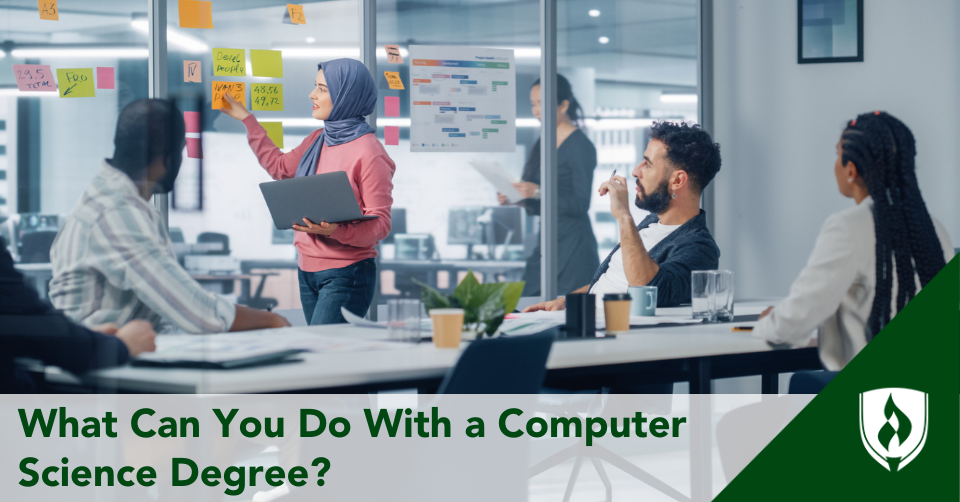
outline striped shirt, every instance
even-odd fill
[[[52,303],[69,317],[88,326],[109,323],[120,325],[135,319],[142,319],[151,323],[157,331],[181,330],[192,333],[225,332],[232,326],[236,312],[233,304],[201,287],[179,264],[158,211],[141,196],[137,187],[127,175],[105,162],[73,210],[55,240],[50,254],[53,271],[49,294]]]

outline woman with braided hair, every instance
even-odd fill
[[[915,170],[915,140],[910,130],[892,115],[878,111],[860,115],[848,123],[837,145],[837,158],[834,169],[840,194],[855,200],[857,206],[832,215],[825,223],[806,266],[792,285],[789,296],[780,304],[765,311],[752,334],[774,344],[805,345],[812,331],[817,329],[821,361],[827,370],[839,371],[941,270],[954,254],[949,236],[943,226],[929,214],[920,193]]]

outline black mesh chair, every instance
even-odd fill
[[[552,329],[539,334],[513,337],[501,337],[474,341],[468,345],[453,368],[447,373],[438,390],[438,394],[539,394],[546,374],[546,362],[553,342],[556,337],[556,330]]]

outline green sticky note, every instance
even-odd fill
[[[246,76],[246,70],[245,49],[213,48],[212,53],[214,75],[221,76]]]
[[[252,110],[283,111],[283,93],[282,84],[260,84],[258,83],[251,86],[251,94],[253,105]]]
[[[59,68],[57,72],[58,87],[61,98],[88,97],[95,97],[95,85],[92,68],[84,68],[68,69]]]
[[[262,77],[283,78],[283,68],[281,51],[271,50],[257,50],[251,49],[250,53],[252,68],[252,75],[256,77]]]
[[[268,136],[278,148],[282,149],[284,145],[283,140],[283,131],[282,122],[260,122],[266,131]]]

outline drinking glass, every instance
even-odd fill
[[[421,319],[421,304],[420,300],[414,299],[391,299],[387,301],[388,313],[388,338],[393,341],[410,342],[416,343],[420,341]]]
[[[733,275],[732,271],[726,270],[715,271],[713,292],[711,298],[710,322],[730,322],[734,320],[734,292]]]
[[[712,309],[711,300],[716,284],[715,276],[717,271],[711,270],[705,271],[693,271],[691,278],[691,291],[692,315],[694,319],[710,319],[710,313]]]

